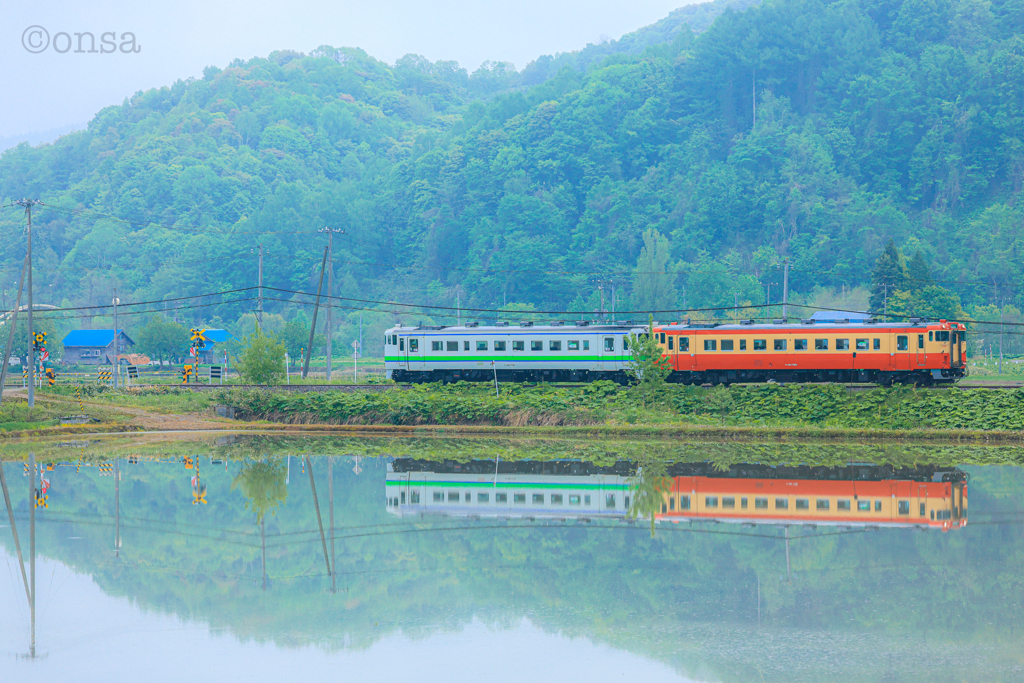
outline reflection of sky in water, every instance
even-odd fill
[[[290,680],[322,676],[329,680],[398,682],[403,681],[459,681],[470,675],[476,680],[499,681],[691,681],[657,662],[584,639],[545,632],[524,618],[507,628],[493,628],[475,620],[455,632],[443,632],[412,639],[400,633],[386,635],[365,650],[327,652],[315,646],[279,647],[271,643],[242,642],[232,634],[218,632],[200,622],[190,622],[144,609],[124,599],[108,596],[87,576],[76,574],[61,562],[37,559],[37,648],[40,658],[32,662],[19,657],[28,651],[29,614],[15,556],[5,554],[10,580],[0,580],[0,634],[3,681],[73,680],[77,681]]]

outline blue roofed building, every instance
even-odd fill
[[[223,363],[225,359],[225,354],[224,345],[229,341],[234,340],[238,341],[236,337],[226,330],[222,329],[205,329],[204,336],[209,340],[204,348],[200,351],[200,363],[216,364]],[[219,343],[220,347],[216,348]]]
[[[63,340],[65,363],[77,363],[91,365],[112,364],[118,355],[129,353],[135,342],[126,335],[123,329],[117,330],[118,346],[116,353],[114,344],[115,334],[113,329],[83,329],[71,331]]]

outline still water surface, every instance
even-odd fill
[[[0,522],[6,577],[0,577],[0,681],[72,680],[284,680],[300,675],[367,681],[484,679],[498,681],[631,680],[662,681],[815,681],[841,678],[874,681],[1024,680],[1022,613],[1024,478],[1017,449],[855,446],[603,443],[423,439],[222,437],[161,442],[126,439],[27,446],[5,452],[4,472],[29,573],[31,486],[27,464],[30,451],[46,506],[35,510],[35,658],[30,608],[5,508]]]

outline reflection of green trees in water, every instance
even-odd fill
[[[638,468],[636,474],[631,483],[631,498],[628,516],[631,520],[642,519],[649,519],[651,539],[655,537],[655,515],[661,511],[665,492],[669,490],[671,481],[667,474],[667,463],[662,459],[650,457],[643,457],[638,463]]]
[[[230,485],[232,490],[239,489],[247,501],[245,506],[257,514],[257,525],[262,521],[267,512],[275,513],[277,507],[287,500],[288,490],[286,483],[287,468],[284,459],[247,461]]]

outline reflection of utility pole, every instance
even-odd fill
[[[999,361],[998,374],[1002,375],[1003,371],[1003,319],[1005,299],[1000,301],[1000,335],[999,339],[1000,347]]]
[[[336,568],[335,545],[334,499],[333,488],[333,468],[334,456],[330,456],[328,460],[328,476],[329,498],[329,516],[331,543],[331,573],[332,585],[331,589],[332,593],[336,593]]]
[[[785,543],[786,551],[787,573],[787,581],[791,582],[790,550],[789,527],[788,524],[785,528]]]
[[[305,459],[310,483],[314,506],[315,507],[319,530],[322,543],[325,563],[327,567],[329,577],[332,573],[332,569],[328,555],[324,531],[322,521],[321,511],[319,506],[312,466],[309,456],[306,456]]]
[[[36,575],[35,566],[36,546],[35,523],[36,495],[36,466],[34,453],[29,453],[30,482],[29,510],[30,514],[30,578],[31,600],[30,609],[31,635],[30,656],[35,659],[35,649],[36,615],[35,611],[36,597]]]
[[[120,520],[119,489],[120,478],[119,463],[119,458],[115,458],[115,468],[114,470],[115,482],[115,543],[114,548],[115,556],[119,556],[119,550],[121,546],[120,533]]]
[[[0,481],[7,510],[19,564],[27,599],[31,602],[31,595],[19,539],[15,522],[11,500],[4,473],[2,463],[0,463]]]
[[[265,591],[267,587],[266,562],[265,524],[265,516],[260,521],[261,545],[262,569],[262,589]]]

